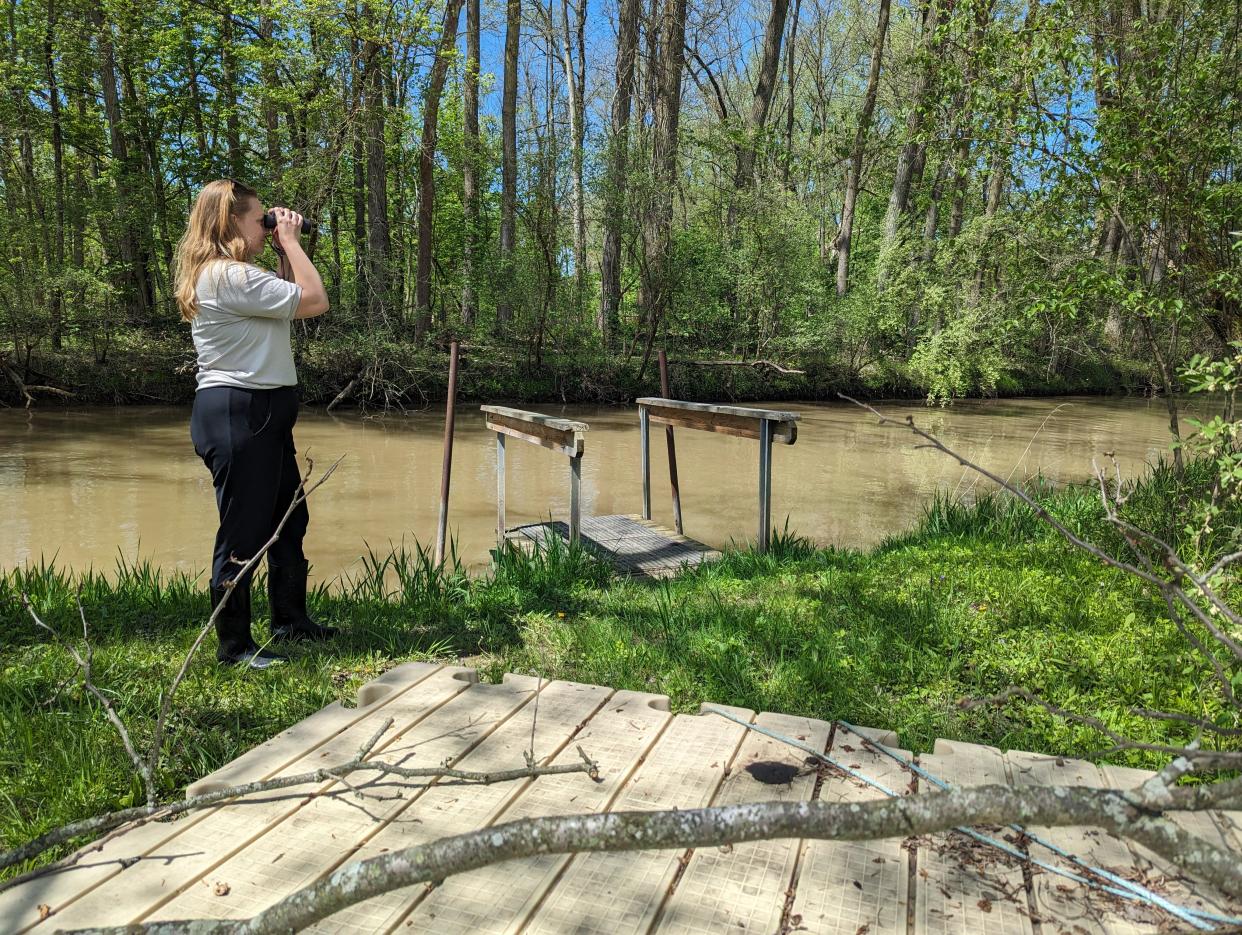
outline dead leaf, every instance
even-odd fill
[[[50,906],[46,904],[39,904],[37,907],[40,921],[44,921],[50,916],[52,911]]]
[[[990,900],[985,897],[980,899],[977,904],[980,910],[986,913],[992,913],[992,904]]]
[[[231,890],[230,886],[226,882],[220,881],[215,884],[214,889],[214,894],[217,896],[227,896]]]
[[[856,930],[855,935],[866,935],[869,931],[870,927],[870,923],[865,923]]]

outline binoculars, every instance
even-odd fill
[[[263,217],[262,221],[265,229],[271,230],[276,228],[276,218],[274,212],[268,212]],[[301,226],[301,234],[308,235],[316,228],[316,223],[308,219],[303,218]]]

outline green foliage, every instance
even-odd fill
[[[955,3],[930,36],[906,6],[894,11],[881,65],[880,93],[865,150],[846,295],[834,288],[843,160],[853,147],[876,10],[862,3],[802,10],[792,89],[780,78],[765,125],[751,128],[735,105],[752,93],[751,79],[725,60],[708,75],[693,64],[684,80],[675,184],[656,181],[646,87],[639,82],[627,133],[590,132],[585,145],[587,253],[576,281],[565,87],[559,55],[522,43],[516,248],[503,265],[499,254],[500,120],[486,108],[503,63],[485,58],[479,75],[485,103],[477,149],[465,135],[463,56],[454,55],[439,109],[433,218],[432,345],[454,335],[489,350],[512,377],[488,382],[505,396],[624,399],[649,334],[674,357],[773,358],[809,371],[807,380],[768,383],[710,376],[702,386],[731,395],[786,396],[846,385],[948,400],[964,395],[1160,385],[1171,394],[1180,362],[1237,338],[1239,255],[1230,246],[1242,199],[1237,173],[1237,22],[1228,3],[1169,3],[1142,13],[1074,0],[1037,4]],[[424,375],[400,369],[423,349],[410,346],[417,233],[414,207],[427,69],[438,41],[439,17],[420,6],[386,12],[366,3],[347,24],[329,7],[303,0],[232,4],[236,20],[165,0],[139,7],[104,0],[98,25],[41,0],[13,6],[0,123],[11,128],[0,164],[0,289],[5,353],[24,379],[93,392],[86,359],[105,369],[125,346],[185,337],[172,302],[170,258],[194,193],[209,179],[236,175],[323,222],[314,249],[334,307],[327,318],[299,327],[315,398],[332,399],[358,372],[345,347],[370,344],[391,350],[362,395],[373,406],[422,403]],[[603,220],[618,213],[624,298],[608,348],[596,329]],[[652,217],[669,215],[669,294],[654,323],[639,303]],[[127,366],[104,377],[103,400],[170,399],[164,380]],[[616,53],[605,40],[588,51],[587,111],[608,111]],[[894,237],[885,221],[898,158],[910,143],[919,154]],[[467,231],[462,189],[467,164],[478,168],[481,207],[475,231]],[[606,167],[616,151],[628,155],[622,193]],[[467,284],[477,298],[478,319],[467,325],[460,312]],[[117,108],[109,109],[103,48],[110,47]],[[692,21],[689,28],[710,45],[718,24]],[[368,165],[368,141],[382,132],[381,165]],[[739,155],[754,148],[751,177],[736,176]],[[392,300],[381,317],[370,305],[374,289]],[[512,307],[512,321],[497,321],[500,304]],[[21,399],[5,380],[2,401]]]

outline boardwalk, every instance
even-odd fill
[[[361,689],[357,708],[333,704],[190,787],[193,793],[345,763],[387,718],[395,720],[373,753],[389,762],[480,770],[520,767],[534,731],[534,755],[542,762],[575,762],[579,744],[601,764],[599,783],[579,773],[483,786],[354,778],[350,789],[331,781],[260,795],[172,822],[129,830],[84,857],[77,866],[0,894],[0,931],[17,932],[170,919],[247,917],[344,863],[503,821],[554,814],[699,806],[765,800],[857,801],[884,794],[835,769],[807,767],[805,753],[720,715],[673,715],[664,696],[510,674],[498,685],[479,684],[472,669],[410,662]],[[318,932],[738,933],[820,932],[845,935],[1141,933],[1188,929],[1163,910],[1096,891],[953,833],[914,840],[893,839],[862,843],[778,840],[719,849],[550,856],[506,863],[449,879],[437,887],[415,886],[353,907],[317,925]],[[952,783],[1133,785],[1146,774],[1098,768],[1088,763],[942,741],[919,763]],[[1142,849],[1094,830],[1070,828],[1042,832],[1061,846],[1186,906],[1239,915],[1242,908],[1179,876]],[[731,715],[794,739],[903,794],[920,794],[928,788],[898,762],[838,723],[730,708]],[[1188,815],[1190,829],[1242,854],[1242,815]],[[867,731],[866,735],[906,756],[891,733]]]

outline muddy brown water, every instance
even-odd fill
[[[197,574],[207,567],[216,526],[210,477],[189,442],[189,408],[130,408],[33,411],[0,410],[0,570],[52,557],[60,567],[111,571],[121,556]],[[823,544],[865,548],[912,525],[935,490],[970,496],[988,485],[940,453],[919,449],[908,431],[878,426],[874,417],[848,404],[780,403],[802,415],[797,444],[773,446],[773,521]],[[328,581],[358,572],[365,550],[386,551],[391,544],[434,543],[438,511],[443,413],[433,411],[376,418],[304,409],[295,432],[300,455],[312,455],[318,472],[344,454],[338,472],[312,497],[307,549],[315,578]],[[1092,460],[1114,451],[1129,477],[1170,448],[1166,410],[1161,400],[1061,398],[963,402],[945,410],[907,403],[878,404],[888,414],[913,417],[960,452],[1002,475],[1020,479],[1038,472],[1058,483],[1089,478]],[[755,538],[757,518],[757,442],[679,429],[676,438],[686,533],[716,547]],[[544,405],[533,409],[589,423],[582,481],[583,514],[639,513],[642,504],[637,409]],[[449,525],[462,559],[474,569],[485,568],[495,535],[495,440],[474,405],[461,405],[458,411]],[[568,461],[550,450],[508,440],[508,524],[566,517],[568,506]],[[663,427],[652,427],[653,507],[655,520],[672,525]]]

